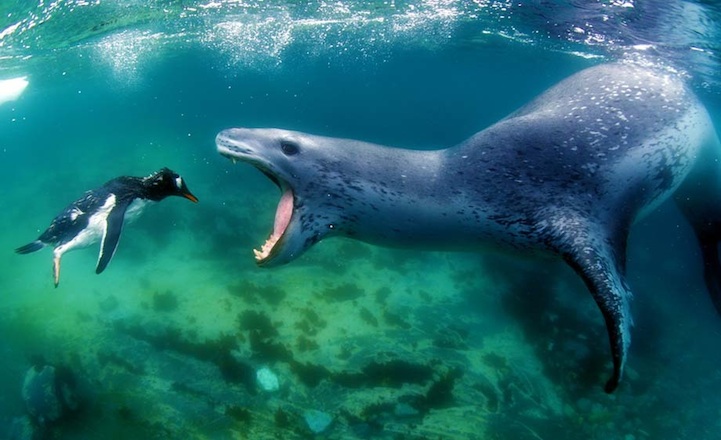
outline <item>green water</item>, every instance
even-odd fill
[[[632,52],[618,33],[649,17],[649,26],[664,22],[655,2],[602,2],[580,9],[560,1],[548,7],[557,26],[541,13],[500,2],[257,3],[127,2],[19,2],[0,7],[0,79],[26,76],[30,84],[17,100],[0,104],[0,249],[0,355],[0,438],[10,437],[27,410],[20,394],[24,376],[35,358],[73,370],[82,399],[79,411],[44,429],[44,438],[97,439],[379,438],[384,439],[716,439],[721,433],[719,320],[703,287],[700,259],[688,228],[671,205],[636,225],[629,244],[629,279],[635,293],[633,341],[626,378],[615,395],[606,395],[601,388],[611,368],[603,319],[581,281],[560,262],[491,253],[465,254],[388,250],[338,238],[321,242],[298,260],[278,269],[257,268],[251,252],[267,237],[279,195],[276,186],[249,165],[233,165],[215,152],[215,133],[227,127],[278,127],[408,148],[435,148],[453,145],[508,114],[555,82],[585,67]],[[98,245],[64,255],[60,287],[53,289],[50,249],[20,257],[12,249],[34,239],[60,210],[83,193],[118,175],[144,176],[165,165],[180,173],[200,202],[196,205],[176,197],[162,201],[125,229],[116,255],[104,274],[94,275]],[[684,2],[678,32],[655,51],[684,71],[718,121],[716,22],[681,18],[704,6]],[[605,44],[590,44],[573,28],[611,21]],[[281,389],[268,393],[258,387],[254,374],[265,366],[278,376]],[[314,434],[303,416],[315,409],[334,419],[322,434]]]

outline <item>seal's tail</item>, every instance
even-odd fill
[[[699,209],[699,205],[692,203],[679,203],[679,205],[692,227],[700,247],[703,264],[703,275],[708,292],[717,311],[721,316],[721,262],[719,254],[719,244],[721,241],[721,204],[716,210],[707,206],[703,209]],[[684,202],[689,201],[686,197]]]
[[[719,257],[719,242],[721,242],[721,187],[717,191],[713,191],[713,186],[709,184],[693,187],[693,191],[688,191],[683,187],[681,193],[683,197],[678,197],[676,201],[692,227],[700,248],[703,261],[703,275],[709,295],[717,312],[721,315],[721,261]]]
[[[721,221],[707,222],[703,227],[697,227],[697,225],[693,225],[700,246],[703,263],[703,273],[706,286],[712,301],[718,313],[721,315],[721,261],[719,258],[718,246],[721,241]]]
[[[30,253],[35,252],[43,248],[45,245],[42,241],[36,240],[32,242],[20,247],[16,248],[15,252],[19,254],[26,254]]]
[[[700,247],[703,263],[703,273],[708,292],[717,311],[721,316],[721,262],[719,254],[719,245],[721,238],[721,144],[716,136],[702,153],[693,169],[685,181],[676,193],[675,200],[693,229]]]

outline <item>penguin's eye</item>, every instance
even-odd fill
[[[288,156],[296,155],[300,151],[299,146],[294,142],[285,140],[280,142],[280,146],[283,153]]]

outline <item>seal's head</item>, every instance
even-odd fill
[[[304,251],[336,229],[342,216],[340,205],[333,203],[333,193],[323,190],[334,177],[326,172],[329,162],[333,160],[326,149],[320,148],[324,138],[297,132],[277,129],[254,129],[232,128],[220,132],[216,138],[216,145],[219,153],[235,162],[240,161],[251,163],[273,181],[281,190],[281,198],[276,210],[274,225],[271,234],[260,250],[254,250],[257,263],[262,266],[275,266],[287,263],[301,255]]]

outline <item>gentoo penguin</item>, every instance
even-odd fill
[[[97,275],[105,269],[115,253],[122,229],[124,221],[137,217],[148,202],[156,202],[173,195],[184,197],[194,202],[199,201],[189,190],[181,176],[167,168],[163,168],[147,177],[139,177],[123,176],[110,180],[100,187],[86,192],[84,196],[68,205],[60,214],[55,217],[48,228],[34,241],[14,250],[21,255],[37,251],[48,245],[54,246],[53,272],[55,288],[59,285],[60,261],[63,254],[73,249],[89,246],[101,239],[101,246],[96,269]]]

